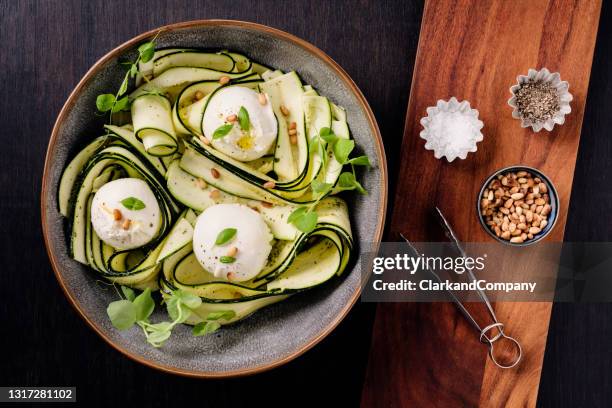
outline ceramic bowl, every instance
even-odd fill
[[[262,310],[241,322],[225,327],[213,335],[194,338],[189,326],[178,327],[164,347],[157,349],[147,344],[137,326],[125,331],[118,331],[111,324],[106,314],[106,306],[118,297],[113,289],[105,290],[92,270],[69,258],[67,224],[58,211],[57,193],[60,176],[68,161],[89,141],[102,132],[103,118],[95,116],[95,100],[97,95],[118,88],[125,70],[118,63],[120,58],[134,59],[137,46],[160,32],[156,41],[159,48],[174,46],[234,50],[245,54],[260,63],[286,71],[296,70],[303,79],[337,104],[346,108],[349,126],[359,148],[371,158],[375,167],[363,173],[362,182],[369,192],[367,196],[349,194],[345,197],[349,204],[355,241],[363,246],[376,245],[381,240],[387,201],[387,183],[386,162],[380,133],[372,112],[361,92],[343,69],[321,50],[290,34],[258,24],[223,20],[204,20],[174,24],[142,34],[116,48],[96,62],[74,89],[59,114],[50,138],[44,171],[41,198],[42,223],[47,250],[56,276],[68,299],[83,318],[102,338],[119,351],[139,362],[172,373],[198,377],[224,377],[250,374],[276,367],[297,357],[312,347],[330,333],[348,313],[360,295],[360,272],[357,267],[351,267],[339,278],[319,287]]]

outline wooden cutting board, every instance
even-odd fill
[[[601,5],[600,0],[551,1],[514,0],[428,0],[425,5],[403,140],[399,180],[395,193],[395,202],[388,241],[398,240],[398,232],[404,232],[413,241],[436,241],[428,215],[434,205],[440,206],[462,241],[493,241],[478,223],[475,202],[481,184],[490,173],[506,165],[523,164],[539,168],[553,180],[560,198],[560,213],[557,224],[547,240],[562,241],[569,202]],[[362,401],[362,407],[382,407],[535,406],[552,303],[496,303],[495,309],[500,321],[507,322],[507,331],[521,340],[525,357],[515,369],[501,370],[488,361],[486,346],[478,341],[477,335],[451,303],[387,303],[378,305]],[[536,134],[519,126],[506,102],[510,98],[509,87],[515,83],[517,75],[527,73],[528,69],[543,67],[560,72],[562,79],[568,81],[573,95],[572,110],[563,126]],[[451,163],[435,159],[432,152],[424,149],[419,120],[438,99],[447,99],[452,96],[470,101],[484,123],[484,141],[478,144],[477,153]]]

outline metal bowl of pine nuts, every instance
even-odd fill
[[[477,210],[480,222],[483,227],[493,238],[502,243],[514,246],[524,246],[533,244],[543,239],[554,227],[559,210],[559,202],[557,192],[549,178],[537,169],[520,165],[515,165],[498,170],[488,177],[481,188],[477,202]]]

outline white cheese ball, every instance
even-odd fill
[[[220,90],[213,95],[207,105],[203,119],[203,128],[204,134],[211,142],[214,148],[239,161],[251,161],[262,157],[268,152],[276,141],[277,133],[277,122],[270,102],[268,100],[264,106],[259,101],[259,94],[251,89],[239,86],[231,86]],[[250,130],[242,130],[237,119],[231,131],[223,137],[214,139],[213,134],[218,128],[228,123],[225,119],[232,115],[238,115],[241,107],[245,108],[248,113],[250,124]]]
[[[247,281],[257,276],[264,267],[272,248],[271,242],[273,238],[267,225],[259,213],[245,205],[237,204],[219,204],[210,207],[203,211],[197,218],[193,236],[193,250],[198,261],[208,272],[219,278],[235,282]],[[232,228],[236,229],[236,235],[226,243],[219,245],[214,244],[222,231]],[[233,262],[223,262],[222,256],[234,258]]]
[[[97,235],[102,241],[118,250],[126,250],[141,247],[152,241],[159,231],[161,224],[161,212],[157,201],[148,184],[144,180],[133,178],[122,178],[107,183],[98,189],[93,198],[91,208],[91,223]],[[137,199],[145,207],[138,209],[141,205],[133,206]],[[118,214],[121,219],[116,219]],[[131,209],[127,208],[125,202]]]

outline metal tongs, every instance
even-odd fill
[[[490,358],[499,368],[511,368],[517,365],[521,359],[522,355],[522,348],[519,342],[514,338],[509,336],[504,333],[504,324],[499,322],[488,298],[484,291],[477,287],[476,289],[479,296],[486,306],[493,323],[482,328],[451,289],[445,289],[459,310],[477,331],[480,335],[480,341],[488,345]],[[508,364],[502,364],[495,359],[494,352],[494,343],[501,338],[505,338],[515,344],[518,350],[518,354],[515,360]],[[462,257],[467,257],[467,255],[450,225],[438,207],[436,207],[436,215],[437,215],[446,235]],[[402,234],[399,235],[406,241],[410,249],[418,255],[418,251],[408,239]],[[427,269],[440,284],[443,281],[435,271]],[[471,268],[466,268],[470,280],[477,281]],[[498,333],[492,337],[489,337],[488,332],[497,327]]]

